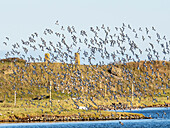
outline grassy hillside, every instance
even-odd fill
[[[58,63],[50,63],[47,65],[44,63],[26,63],[16,62],[14,65],[14,62],[6,62],[0,64],[0,88],[2,89],[0,97],[2,100],[5,94],[5,100],[11,100],[13,96],[13,93],[16,89],[18,98],[32,98],[36,96],[45,95],[49,95],[49,81],[52,81],[53,97],[57,97],[61,95],[62,98],[71,96],[74,97],[80,97],[84,96],[100,98],[105,95],[110,96],[114,94],[119,97],[124,95],[126,97],[131,95],[131,87],[133,82],[134,90],[134,94],[138,96],[142,95],[142,97],[150,95],[154,96],[154,92],[159,95],[159,93],[163,96],[169,94],[169,90],[170,80],[169,82],[170,74],[170,62],[166,62],[163,66],[162,61],[148,62],[145,63],[142,61],[138,63],[131,62],[126,65],[119,64],[115,65],[108,65],[96,66],[82,65],[78,66]],[[112,73],[107,72],[112,66]],[[162,94],[163,90],[164,90],[166,94]]]
[[[118,108],[124,108],[132,106],[140,107],[150,106],[169,103],[167,96],[170,96],[170,62],[156,61],[150,62],[146,62],[142,61],[137,63],[132,62],[125,64],[127,65],[119,64],[114,65],[112,64],[99,66],[95,65],[91,66],[87,65],[76,65],[57,63],[35,63],[13,62],[0,62],[0,100],[4,103],[0,103],[0,108],[9,108],[5,111],[0,111],[2,113],[8,113],[14,111],[18,111],[17,108],[23,109],[23,111],[18,113],[26,113],[30,112],[37,113],[54,113],[61,114],[67,111],[76,111],[78,107],[82,106],[87,107],[90,109],[102,109],[102,107],[111,109]],[[50,89],[50,80],[52,87],[52,101],[49,101]],[[16,105],[14,107],[14,94],[15,90],[17,94]],[[132,100],[132,89],[133,91],[133,103]],[[108,71],[112,67],[111,73]]]

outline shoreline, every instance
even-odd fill
[[[141,110],[145,108],[161,108],[166,107],[164,108],[170,107],[170,103],[166,103],[166,105],[164,104],[153,105],[145,106],[140,107],[142,106],[132,107],[122,107],[116,106],[117,107],[104,106],[100,106],[102,107],[98,109],[103,110],[109,110],[107,111],[114,110],[136,110],[141,109]]]
[[[152,119],[152,117],[147,117],[142,114],[138,113],[133,113],[125,112],[123,110],[141,110],[145,108],[169,108],[170,106],[169,106],[170,104],[168,104],[168,106],[161,105],[157,105],[153,107],[149,106],[145,107],[135,107],[128,109],[116,109],[116,110],[112,109],[104,109],[101,111],[109,111],[111,115],[111,110],[112,112],[117,111],[115,110],[124,112],[119,113],[119,112],[114,112],[119,114],[117,114],[113,116],[106,114],[104,115],[103,113],[102,115],[97,117],[98,116],[86,115],[79,116],[75,114],[74,114],[70,116],[51,115],[45,115],[35,116],[25,117],[21,117],[14,115],[8,116],[11,118],[9,119],[2,119],[0,120],[0,124],[5,123],[27,123],[44,122],[66,122],[83,121],[98,121],[115,120],[129,120],[146,119]]]
[[[146,119],[152,119],[152,117],[147,117],[142,114],[138,113],[134,113],[122,112],[120,113],[114,112],[114,115],[111,115],[112,112],[110,112],[108,116],[108,114],[103,114],[100,116],[85,115],[80,116],[73,114],[75,115],[67,116],[51,115],[32,116],[23,118],[15,115],[11,115],[10,118],[12,119],[6,119],[0,120],[0,124],[3,123],[26,123],[43,122],[66,122],[83,121],[98,121],[115,120],[129,120]],[[118,114],[115,114],[116,113]]]
[[[43,122],[72,122],[87,121],[99,121],[114,120],[131,120],[146,119],[152,119],[152,117],[148,117],[144,116],[142,117],[134,115],[130,115],[132,116],[122,117],[108,117],[92,118],[83,118],[83,120],[80,116],[80,118],[74,118],[64,117],[60,116],[62,117],[57,117],[57,118],[54,116],[42,118],[37,116],[29,118],[21,118],[13,120],[0,120],[0,124],[7,123],[28,123]]]
[[[129,115],[125,115],[129,112],[123,112],[124,114],[119,114],[115,116],[107,116],[103,115],[99,117],[89,116],[90,115],[79,116],[75,115],[69,116],[50,115],[33,116],[28,117],[24,118],[23,117],[19,117],[15,115],[10,116],[11,119],[8,119],[0,120],[0,124],[5,123],[26,123],[43,122],[66,122],[83,121],[97,121],[114,120],[129,120],[146,119],[152,119],[152,117],[147,117],[142,114],[138,113],[141,115],[137,115],[137,113],[130,113]],[[168,107],[162,106],[158,106],[154,107],[150,107],[136,108],[138,107],[131,109],[116,109],[117,111],[121,110],[137,110],[141,109],[141,110],[145,108],[168,108],[169,106]],[[110,109],[112,110],[106,110],[109,111],[114,111],[114,109]],[[106,111],[105,109],[104,111]]]

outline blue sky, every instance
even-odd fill
[[[142,27],[149,27],[154,26],[161,35],[165,35],[169,40],[170,36],[170,10],[169,6],[170,4],[170,0],[0,0],[0,45],[3,47],[0,47],[0,55],[3,56],[3,53],[11,49],[9,46],[4,46],[3,42],[6,36],[10,38],[10,43],[18,42],[22,39],[25,39],[29,37],[31,33],[37,32],[38,33],[42,33],[45,28],[53,28],[56,20],[60,20],[58,22],[64,26],[71,25],[75,26],[75,28],[87,30],[92,26],[100,26],[103,24],[110,27],[121,26],[122,23],[129,24],[135,28]]]

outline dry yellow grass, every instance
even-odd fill
[[[150,106],[161,104],[170,103],[165,96],[170,96],[170,89],[166,87],[170,85],[169,77],[170,79],[170,62],[165,62],[165,66],[163,66],[161,61],[159,62],[155,61],[152,65],[149,61],[145,64],[148,68],[147,69],[143,66],[144,62],[136,63],[131,62],[126,65],[122,65],[120,64],[115,66],[109,65],[98,66],[80,65],[78,66],[59,63],[51,63],[46,67],[46,63],[30,63],[28,64],[16,62],[14,67],[14,63],[6,62],[0,64],[0,100],[4,100],[4,102],[0,104],[0,112],[4,115],[10,115],[10,112],[14,112],[20,115],[25,114],[41,114],[43,108],[43,113],[47,113],[49,114],[56,113],[60,114],[69,112],[78,113],[77,106],[91,107],[89,109],[97,109],[101,106],[107,106],[111,108],[112,103],[118,104],[121,103],[128,106],[132,106],[131,102],[127,101],[127,99],[131,101],[132,99],[131,94],[132,82],[134,86],[134,95],[133,107],[144,107],[145,105]],[[33,101],[32,99],[38,97],[44,96],[49,96],[49,81],[52,81],[52,106],[50,107],[49,99],[45,99]],[[17,106],[14,107],[14,91],[18,92],[17,93]],[[133,74],[132,78],[127,76],[124,69],[129,70]],[[112,66],[112,72],[116,72],[116,76],[107,72],[110,66]],[[153,73],[150,68],[150,64],[153,67]],[[73,101],[74,98],[80,98],[77,100]],[[156,98],[157,102],[152,100]],[[137,68],[139,64],[139,71]],[[146,74],[147,71],[148,77]],[[148,86],[146,83],[147,80]],[[13,71],[11,74],[11,70]]]

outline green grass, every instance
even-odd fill
[[[87,117],[91,117],[91,118],[95,117],[95,118],[111,116],[111,114],[113,114],[115,118],[121,116],[137,115],[137,116],[144,117],[144,115],[140,114],[133,113],[117,112],[112,112],[100,110],[80,110],[70,107],[66,106],[66,104],[65,104],[61,103],[56,103],[55,106],[50,107],[49,103],[47,106],[43,107],[41,105],[44,104],[37,101],[36,101],[32,103],[37,105],[33,105],[29,102],[28,101],[28,105],[21,106],[19,105],[23,103],[20,101],[18,101],[17,106],[15,106],[11,104],[8,103],[1,105],[0,109],[0,113],[3,114],[0,116],[0,120],[7,120],[13,118],[11,119],[15,119],[14,116],[15,115],[20,118],[31,117],[46,115],[64,116],[69,117],[76,116],[80,116],[85,118]],[[59,104],[64,105],[62,106],[69,109],[61,109],[59,106]],[[40,105],[37,109],[37,107],[36,107],[39,103]],[[69,102],[67,105],[69,105],[71,103]],[[47,101],[41,101],[44,102],[49,102]]]

